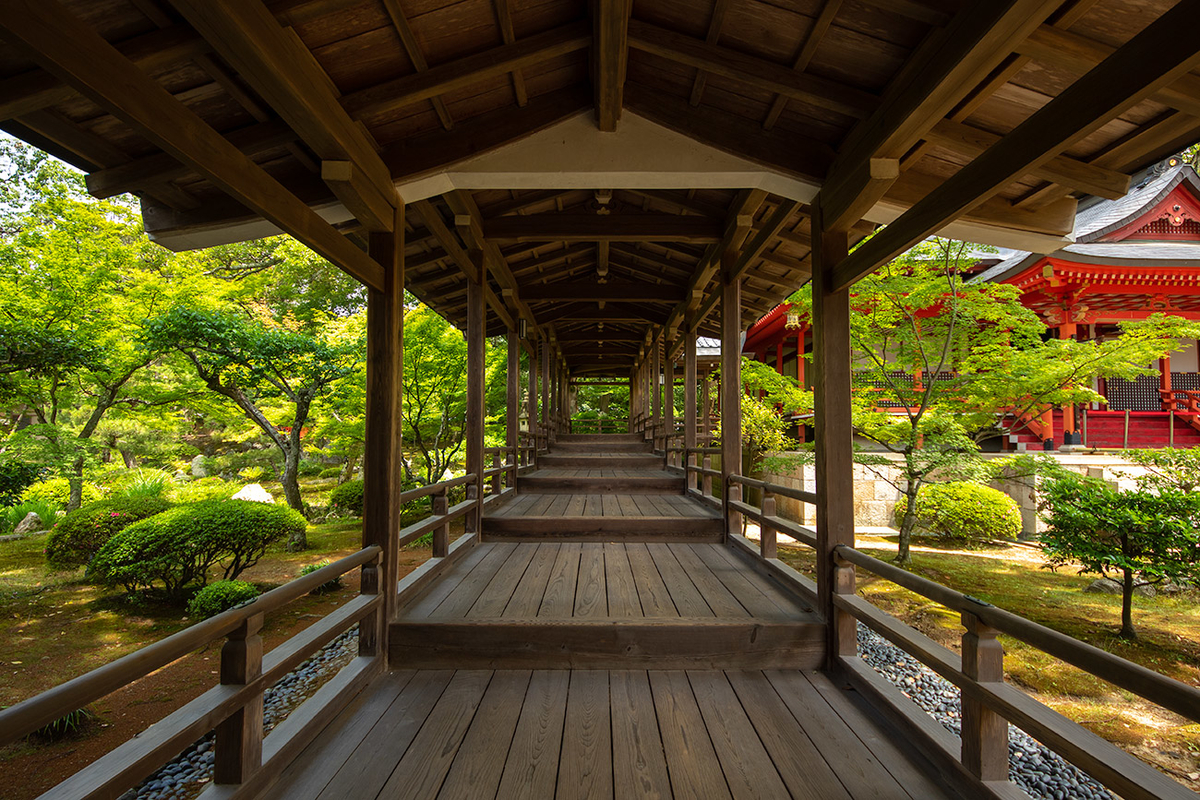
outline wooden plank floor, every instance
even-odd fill
[[[749,568],[729,547],[716,544],[656,543],[540,542],[518,543],[480,543],[425,593],[400,610],[398,619],[529,619],[535,617],[566,619],[583,617],[634,618],[638,617],[791,620],[807,616],[811,610],[803,601]]]
[[[592,494],[530,494],[523,494],[496,508],[485,512],[487,517],[548,517],[581,516],[596,517],[611,516],[720,518],[717,511],[685,495],[659,494],[630,494],[614,495]]]
[[[862,699],[818,673],[793,671],[413,670],[387,673],[368,686],[314,741],[266,796],[280,800],[469,799],[532,798],[619,800],[626,798],[833,800],[932,800],[959,797],[936,779],[937,771],[904,748],[903,739],[868,713]]]

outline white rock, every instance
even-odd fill
[[[21,535],[36,532],[42,530],[44,526],[43,522],[39,515],[35,512],[29,512],[14,530],[14,534]]]
[[[208,477],[208,473],[205,464],[205,456],[201,455],[197,455],[191,460],[190,470],[193,477],[198,478]]]
[[[273,497],[259,484],[255,483],[246,486],[234,495],[231,499],[235,499],[266,503],[273,503]]]

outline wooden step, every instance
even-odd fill
[[[617,542],[673,542],[714,543],[723,541],[723,521],[719,516],[703,517],[660,516],[485,516],[483,523],[483,540],[488,541],[594,541]]]
[[[559,442],[604,444],[618,442],[643,442],[643,435],[636,433],[611,433],[609,434],[560,434],[555,441]]]
[[[540,467],[552,468],[601,469],[661,469],[663,465],[663,457],[650,454],[627,453],[619,454],[557,453],[553,451],[540,457],[538,461]]]
[[[816,669],[821,666],[825,647],[824,626],[808,615],[802,619],[627,618],[505,619],[424,618],[399,620],[391,624],[389,640],[391,666],[402,669]]]
[[[599,443],[593,442],[564,441],[560,439],[551,446],[550,452],[593,453],[649,453],[652,449],[651,444],[638,441],[620,441]]]
[[[519,476],[517,480],[517,494],[529,493],[536,494],[683,494],[687,490],[685,477],[664,473],[660,473],[643,476],[617,477],[554,477],[542,476],[535,472],[528,475]]]

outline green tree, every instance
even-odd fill
[[[1007,284],[967,282],[962,270],[975,262],[974,247],[962,242],[931,238],[857,283],[852,296],[851,335],[855,375],[852,414],[856,433],[879,449],[875,452],[860,451],[856,457],[904,494],[907,512],[901,520],[896,562],[905,566],[911,562],[909,545],[915,524],[915,497],[924,483],[941,480],[985,479],[990,471],[978,456],[980,440],[1000,434],[1000,420],[1010,414],[1025,420],[1047,407],[1102,399],[1088,387],[1097,376],[1131,378],[1152,371],[1143,366],[1178,347],[1180,337],[1196,335],[1196,326],[1178,318],[1160,316],[1123,326],[1123,335],[1103,342],[1044,339],[1045,328],[1034,312],[1021,306],[1017,288]],[[803,307],[811,301],[807,290],[792,297]],[[879,451],[901,456],[899,461],[881,456]],[[898,467],[898,479],[890,476],[892,467]]]
[[[1139,481],[1137,488],[1122,490],[1099,478],[1079,476],[1062,470],[1045,482],[1041,509],[1048,527],[1041,537],[1044,554],[1051,569],[1078,564],[1080,573],[1119,574],[1122,591],[1122,622],[1119,636],[1129,639],[1138,638],[1132,620],[1132,599],[1136,586],[1164,581],[1200,580],[1200,494],[1159,486],[1151,488],[1147,481]]]
[[[439,480],[463,451],[466,408],[466,372],[467,346],[462,333],[422,303],[407,309],[404,316],[403,438],[407,448],[415,453],[414,463],[404,460],[406,479],[425,486]]]
[[[302,451],[301,438],[314,402],[327,393],[333,383],[355,371],[364,351],[362,341],[329,342],[313,335],[263,323],[232,312],[203,310],[179,306],[148,322],[145,342],[150,349],[173,349],[184,356],[208,389],[227,399],[261,430],[284,460],[281,481],[288,506],[303,512],[303,505],[298,482],[298,469]],[[306,543],[297,541],[293,546],[302,550]]]

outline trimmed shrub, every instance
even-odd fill
[[[171,597],[178,597],[189,584],[206,585],[210,569],[220,567],[226,580],[235,578],[243,571],[257,563],[270,543],[286,537],[297,536],[305,531],[306,523],[302,515],[284,506],[238,500],[213,500],[176,507],[130,526],[111,538],[92,559],[88,569],[88,576],[109,586],[121,585],[131,592],[160,582]]]
[[[59,508],[65,508],[70,498],[70,485],[67,478],[52,478],[31,485],[22,492],[21,497],[22,502],[46,501],[56,503]],[[82,487],[82,499],[81,506],[103,500],[103,492],[94,484],[85,482]]]
[[[46,557],[51,566],[60,569],[71,569],[88,563],[110,538],[132,524],[160,513],[171,507],[171,503],[160,497],[139,497],[135,498],[118,498],[89,504],[69,513],[57,522],[49,535],[46,548]]]
[[[306,478],[318,477],[324,469],[324,465],[319,462],[310,460],[303,460],[299,463],[296,476]]]
[[[18,502],[22,493],[27,487],[36,482],[41,472],[40,468],[23,462],[10,459],[0,460],[0,506],[10,506]]]
[[[336,478],[340,477],[344,467],[334,466],[321,470],[320,473],[316,476],[322,479]]]
[[[337,486],[330,495],[330,507],[336,512],[361,517],[363,513],[364,484],[362,480],[352,480]]]
[[[258,597],[260,592],[253,584],[239,580],[221,580],[213,583],[199,590],[188,603],[187,614],[196,621],[201,621]]]
[[[946,539],[972,541],[1015,538],[1023,531],[1020,511],[1015,501],[999,490],[971,482],[932,483],[922,487],[917,497],[916,526],[919,531]],[[895,508],[895,520],[898,527],[908,504],[903,496]]]
[[[310,594],[319,595],[334,591],[342,587],[343,584],[341,576],[337,576],[332,579],[322,584],[310,592]],[[301,577],[305,576],[317,571],[322,568],[328,566],[331,562],[327,560],[322,561],[302,567],[300,574]]]

